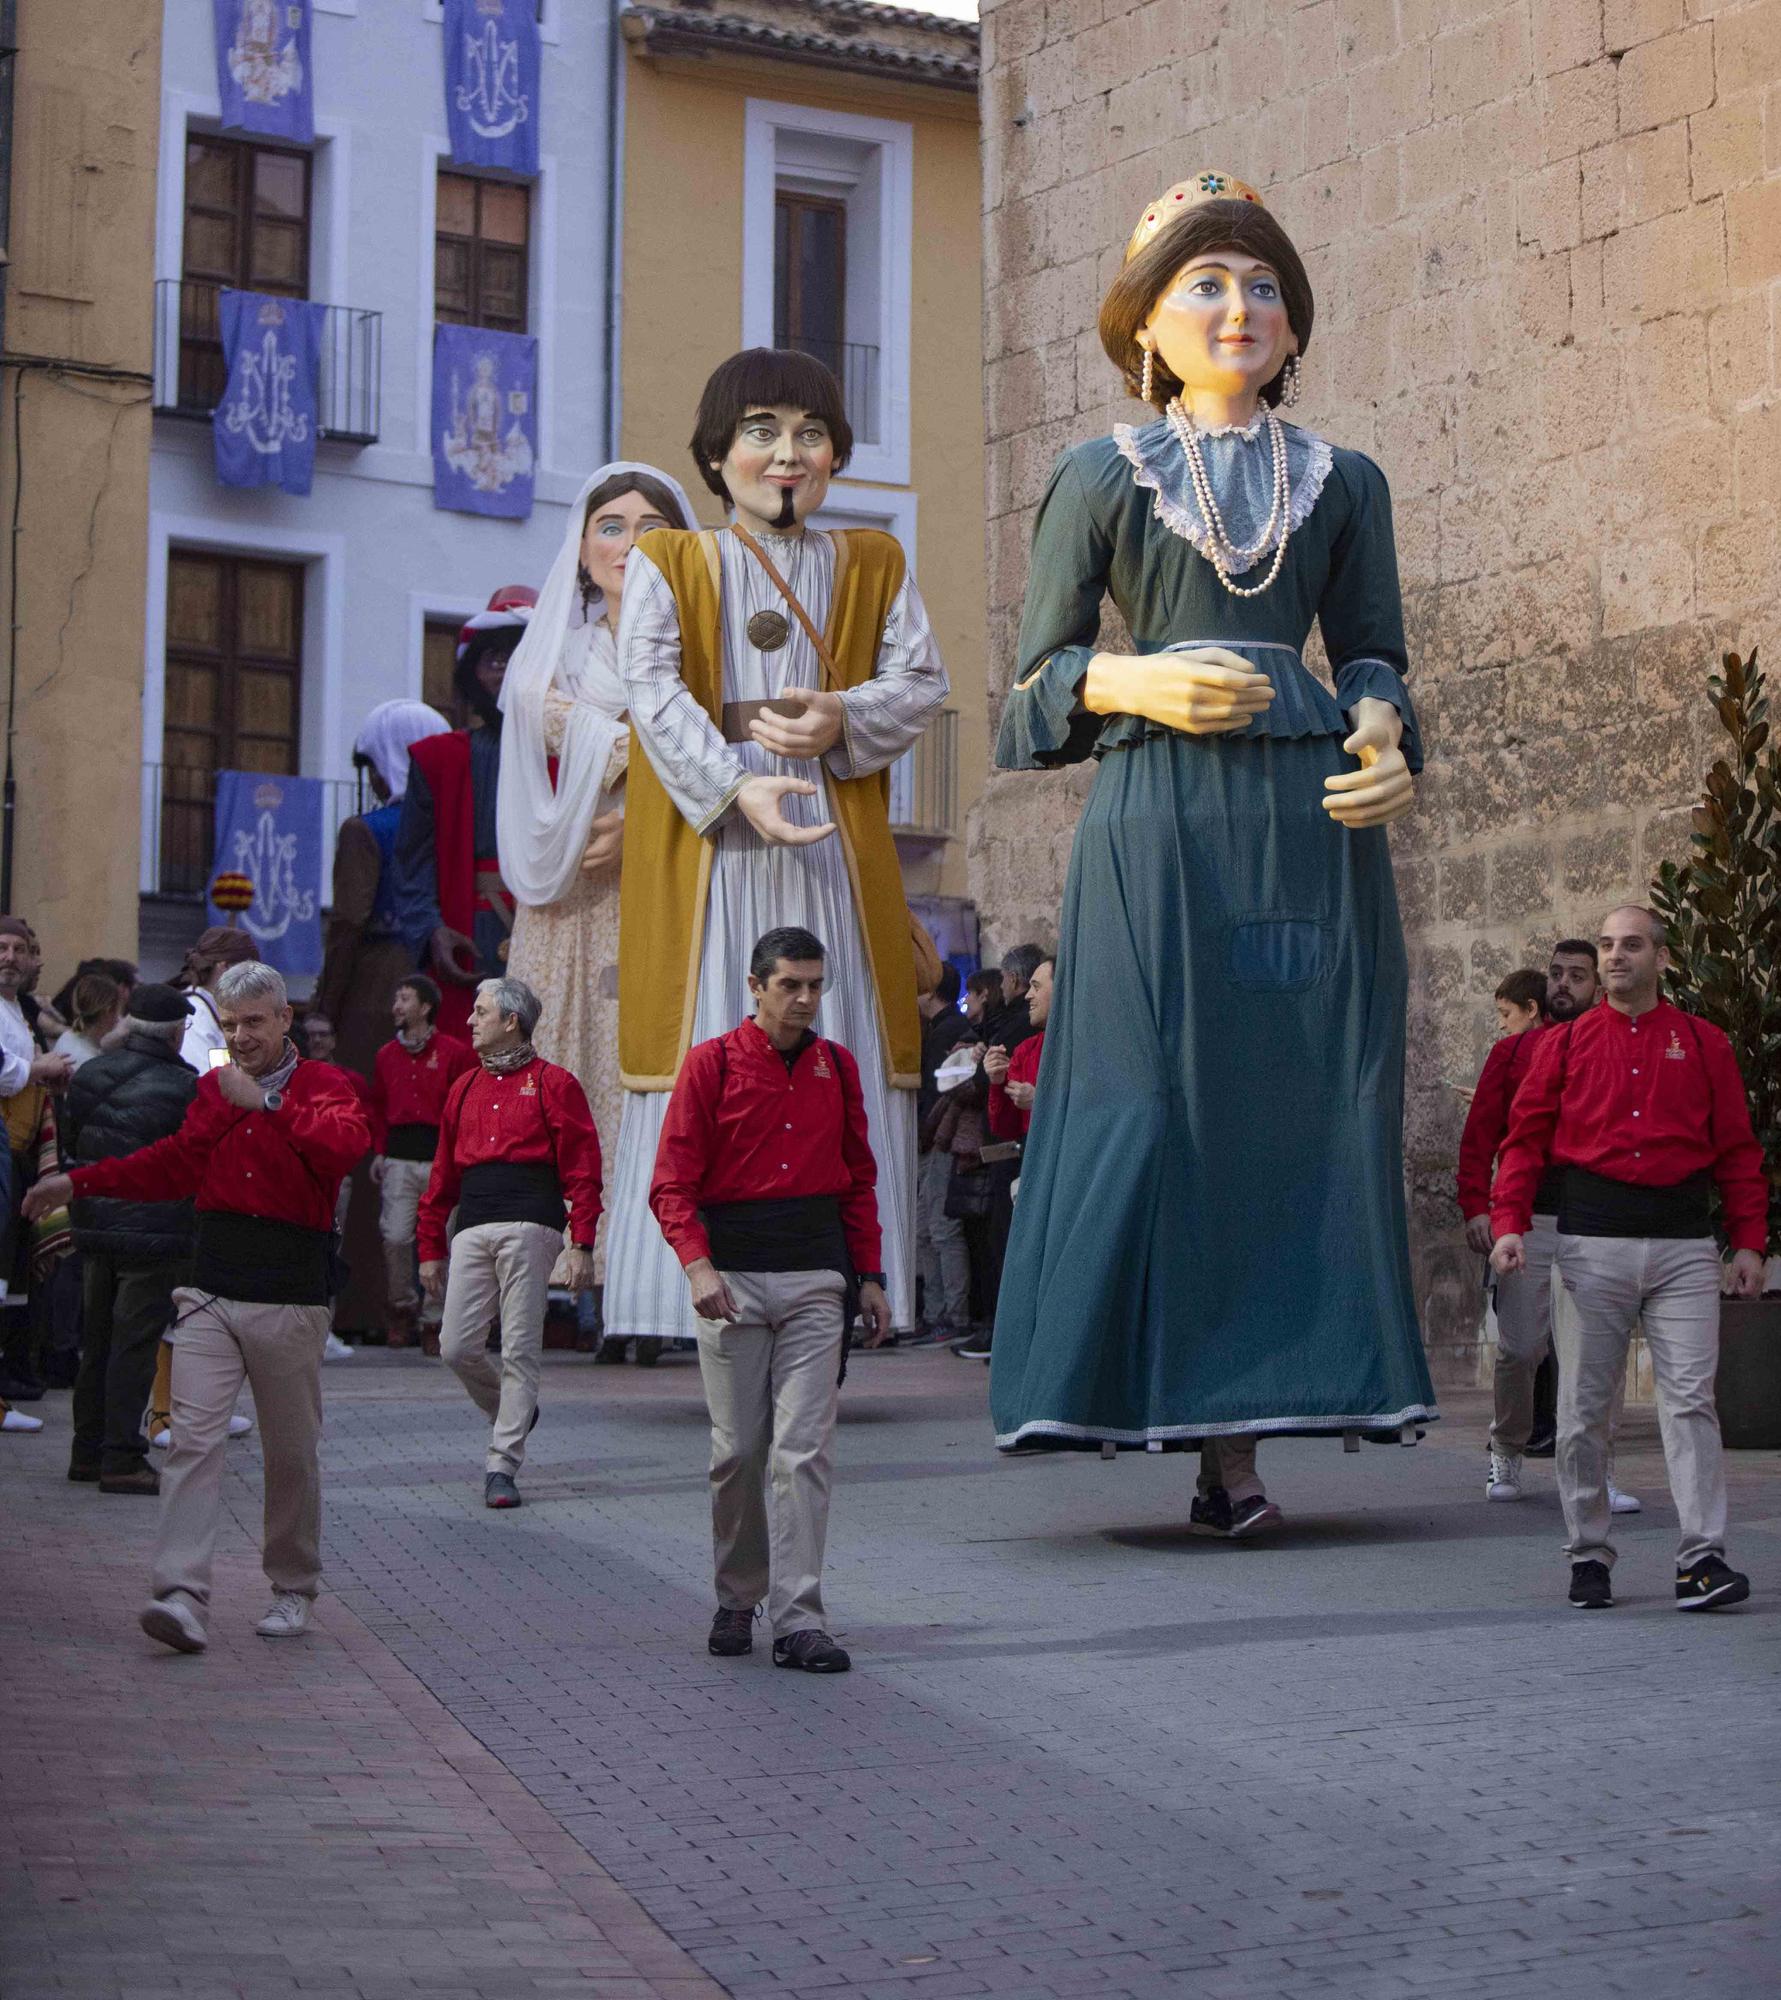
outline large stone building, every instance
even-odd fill
[[[1392,836],[1412,962],[1408,1149],[1418,1297],[1438,1377],[1468,1377],[1478,1362],[1478,1265],[1463,1250],[1450,1188],[1462,1108],[1449,1082],[1472,1079],[1491,1033],[1490,993],[1499,976],[1647,886],[1654,862],[1685,847],[1687,809],[1709,758],[1705,679],[1722,645],[1768,642],[1781,598],[1781,409],[1773,322],[1781,268],[1781,0],[1139,0],[987,0],[983,11],[991,710],[1009,675],[1033,509],[1057,450],[1131,415],[1092,330],[1099,301],[1141,204],[1194,169],[1222,166],[1261,186],[1303,251],[1319,296],[1300,420],[1379,459],[1392,483],[1418,702],[1430,753],[1417,814]],[[1063,777],[998,776],[988,786],[971,831],[972,882],[996,942],[1050,932],[1087,771]]]

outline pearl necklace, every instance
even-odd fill
[[[1168,403],[1165,415],[1183,451],[1211,548],[1210,561],[1226,591],[1239,598],[1257,598],[1271,588],[1280,574],[1290,532],[1290,485],[1284,429],[1273,409],[1264,407],[1264,419],[1273,455],[1273,504],[1261,534],[1254,544],[1243,548],[1233,543],[1216,503],[1197,432],[1178,397]],[[1248,567],[1279,530],[1273,561],[1265,578],[1256,587],[1243,587],[1233,582],[1231,571]]]

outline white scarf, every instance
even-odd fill
[[[617,460],[591,474],[569,510],[563,543],[508,668],[499,702],[504,716],[496,812],[501,878],[519,903],[539,907],[558,901],[576,881],[595,815],[612,805],[602,791],[614,750],[626,735],[626,692],[600,594],[584,607],[577,582],[587,502],[598,486],[620,473],[639,473],[659,481],[679,502],[685,527],[697,526],[693,511],[679,482],[653,465]],[[544,722],[545,700],[554,682],[571,699],[554,788],[550,780]]]

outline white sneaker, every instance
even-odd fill
[[[1610,1481],[1607,1489],[1611,1514],[1637,1514],[1642,1512],[1642,1503],[1638,1497],[1620,1490]]]
[[[194,1653],[203,1651],[207,1644],[206,1634],[194,1608],[183,1596],[176,1594],[165,1599],[157,1599],[148,1604],[139,1615],[140,1628],[150,1637],[181,1652]]]
[[[330,1331],[326,1336],[322,1358],[324,1362],[352,1359],[356,1351],[351,1345]]]
[[[1523,1497],[1522,1484],[1522,1457],[1518,1454],[1499,1453],[1493,1449],[1489,1453],[1486,1495],[1489,1501],[1518,1501]]]
[[[253,1429],[253,1419],[238,1412],[231,1414],[228,1424],[228,1436],[232,1438],[244,1435]]]
[[[276,1595],[272,1608],[257,1624],[255,1630],[261,1637],[276,1638],[301,1635],[307,1630],[312,1600],[295,1593],[281,1592]]]
[[[40,1432],[44,1426],[42,1420],[6,1406],[0,1417],[0,1431],[25,1433]]]

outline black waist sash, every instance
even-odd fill
[[[558,1173],[553,1163],[493,1161],[467,1167],[462,1178],[456,1225],[459,1231],[477,1225],[502,1222],[533,1222],[560,1231],[565,1225],[565,1201]]]
[[[1566,1167],[1557,1225],[1561,1234],[1630,1238],[1691,1239],[1712,1235],[1710,1200],[1713,1184],[1710,1172],[1704,1169],[1670,1186],[1652,1186],[1618,1181],[1575,1166]]]
[[[430,1162],[437,1152],[438,1125],[422,1122],[393,1123],[389,1128],[384,1151],[385,1157],[414,1162]]]
[[[712,1262],[719,1271],[749,1272],[834,1271],[843,1277],[841,1378],[844,1382],[852,1328],[859,1309],[859,1289],[842,1226],[839,1197],[830,1195],[711,1204],[700,1211],[711,1246]]]
[[[219,1297],[250,1303],[314,1305],[327,1303],[330,1296],[329,1254],[333,1235],[281,1221],[220,1210],[198,1212],[193,1282],[196,1288]]]

